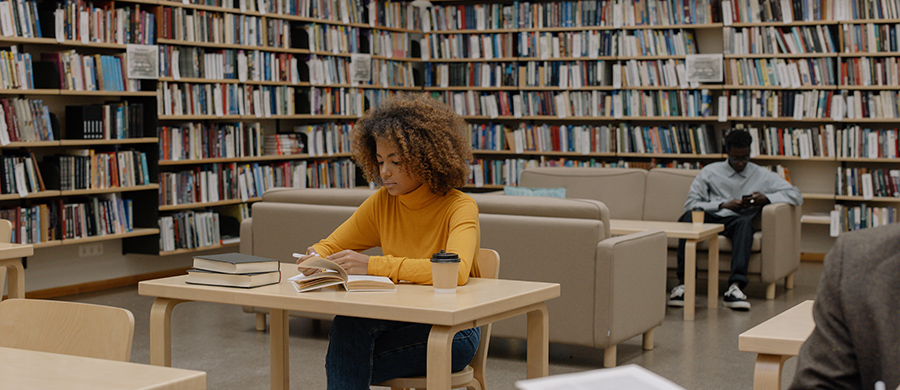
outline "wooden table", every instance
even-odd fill
[[[746,331],[739,335],[739,351],[758,353],[754,371],[754,390],[769,389],[781,389],[782,370],[784,362],[791,357],[797,355],[802,345],[814,330],[815,326],[812,314],[814,300],[807,300]]]
[[[695,317],[696,269],[696,253],[697,243],[704,240],[709,240],[708,269],[708,308],[718,308],[719,247],[717,237],[719,232],[724,231],[724,225],[711,223],[697,224],[686,222],[675,222],[628,220],[610,220],[610,229],[612,235],[622,235],[636,233],[651,230],[663,230],[669,238],[686,239],[684,283],[685,287],[683,320],[693,321]]]
[[[6,267],[9,281],[8,298],[25,298],[24,277],[24,268],[21,261],[21,257],[27,257],[33,255],[33,244],[0,243],[0,267]],[[0,279],[0,296],[2,296],[4,281]]]
[[[0,389],[66,389],[79,390],[206,390],[206,376],[205,372],[85,357],[0,347]]]
[[[395,292],[348,292],[328,289],[299,294],[285,279],[299,273],[294,264],[281,263],[282,283],[250,289],[242,289],[185,284],[186,275],[139,282],[139,295],[157,297],[151,309],[150,322],[150,344],[151,364],[171,366],[171,313],[176,304],[188,301],[200,301],[270,308],[270,356],[272,389],[289,389],[288,328],[287,310],[415,322],[434,325],[429,336],[427,354],[427,387],[434,390],[450,390],[450,348],[453,336],[457,331],[475,327],[527,313],[527,378],[548,376],[549,321],[545,301],[558,297],[560,293],[560,284],[496,279],[470,278],[467,284],[458,288],[456,294],[435,294],[431,286],[399,284]]]

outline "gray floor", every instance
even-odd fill
[[[655,334],[655,348],[650,351],[642,351],[640,336],[618,346],[618,365],[638,364],[688,389],[752,389],[753,354],[738,351],[738,334],[807,299],[813,299],[821,270],[821,263],[803,263],[797,275],[795,289],[787,291],[780,285],[775,300],[765,301],[763,286],[750,286],[746,291],[753,306],[749,312],[737,312],[723,307],[707,311],[703,297],[699,295],[696,321],[683,322],[681,309],[668,308],[665,321]],[[207,371],[209,389],[267,389],[269,385],[269,360],[267,334],[254,329],[254,316],[234,306],[192,302],[177,306],[173,315],[173,366]],[[293,317],[290,321],[291,389],[325,389],[324,357],[327,344],[327,322],[317,322]],[[109,305],[130,309],[135,317],[136,325],[132,356],[134,362],[149,363],[149,311],[153,299],[138,295],[135,286],[94,293],[69,296],[61,299]],[[489,352],[487,385],[492,389],[515,389],[514,382],[525,377],[525,343],[518,340],[492,340]],[[550,355],[550,375],[602,368],[602,350],[551,344]],[[796,358],[786,362],[784,381],[786,385],[792,379]]]

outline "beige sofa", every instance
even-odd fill
[[[561,283],[561,297],[549,302],[550,342],[579,345],[604,349],[604,366],[615,366],[616,345],[643,333],[645,349],[652,349],[654,328],[662,323],[665,313],[665,234],[656,231],[611,238],[608,225],[609,211],[604,204],[591,200],[473,194],[479,208],[483,247],[498,250],[501,261],[501,278]],[[326,236],[349,216],[372,191],[363,189],[275,189],[265,192],[262,201],[252,205],[252,217],[241,224],[241,252],[291,262],[291,252],[303,251],[309,245]],[[492,331],[492,337],[526,338],[525,318],[512,318],[495,324]],[[258,314],[258,328],[265,329],[265,315]],[[248,308],[248,312],[265,313],[266,309]]]
[[[647,220],[652,221],[677,221],[684,211],[683,206],[692,182],[700,170],[656,168],[650,170],[617,168],[529,168],[522,172],[519,187],[551,188],[565,187],[567,198],[590,199],[601,201],[609,207],[611,219]],[[751,282],[760,282],[766,285],[766,299],[774,299],[777,281],[784,279],[786,289],[793,289],[793,273],[799,268],[800,254],[800,207],[782,203],[766,205],[755,222],[757,231],[754,235],[748,273]],[[731,241],[719,235],[720,261],[720,278],[727,279],[731,266]],[[673,273],[676,267],[677,239],[668,239],[668,267]],[[704,243],[698,246],[697,266],[702,270],[706,270],[708,244]],[[699,276],[706,277],[702,271]]]

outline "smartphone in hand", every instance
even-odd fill
[[[753,205],[754,203],[753,195],[751,194],[747,194],[749,195],[743,195],[742,198],[742,202],[741,202],[744,207],[748,207]]]

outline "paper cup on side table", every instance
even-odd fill
[[[458,254],[448,253],[442,251],[434,254],[431,260],[432,265],[433,283],[435,293],[455,293],[457,288],[459,260]]]
[[[695,224],[703,224],[704,222],[705,214],[703,210],[693,210],[692,213],[692,222]]]

